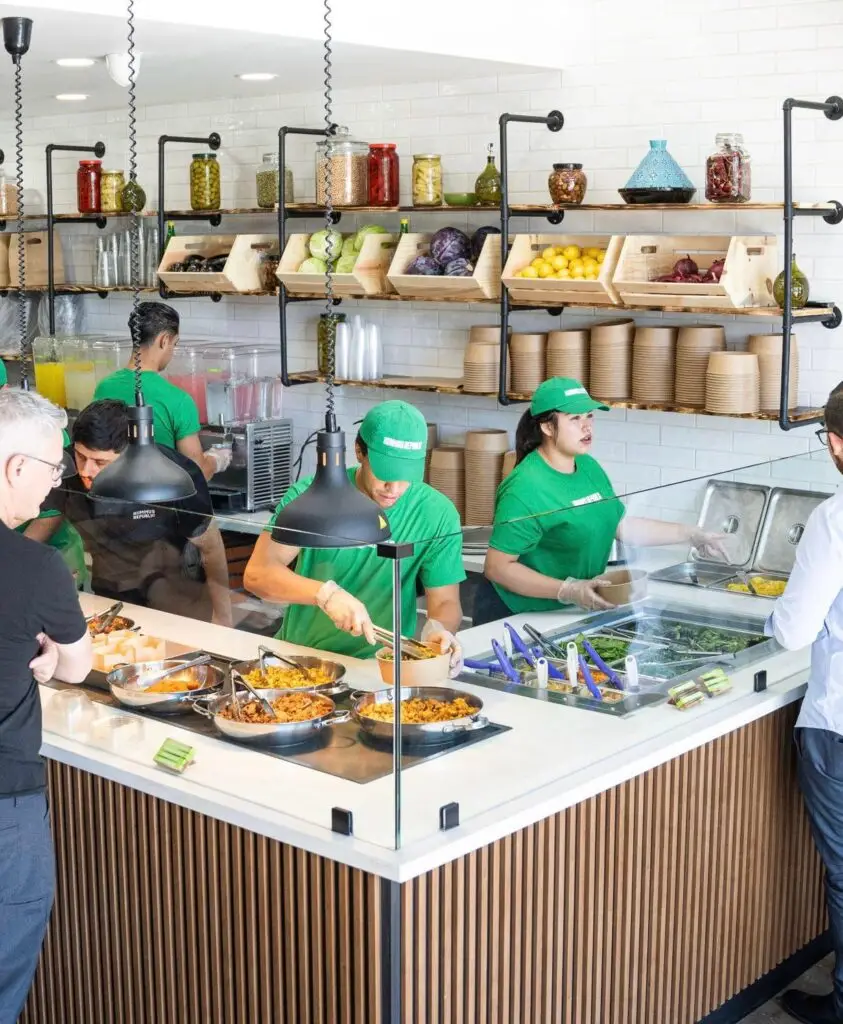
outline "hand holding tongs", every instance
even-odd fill
[[[419,660],[429,657],[432,649],[427,645],[412,638],[400,636],[401,653],[409,659]],[[377,640],[388,647],[394,648],[394,636],[392,631],[373,624],[373,632]]]

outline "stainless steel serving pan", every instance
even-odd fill
[[[223,683],[224,674],[222,670],[209,663],[184,670],[187,675],[201,684],[198,688],[174,693],[146,692],[144,678],[155,676],[165,669],[189,661],[183,657],[159,661],[139,663],[118,668],[109,673],[106,678],[111,694],[122,704],[137,710],[144,709],[167,714],[180,714],[190,710],[195,699],[215,693]]]
[[[231,703],[231,694],[212,695],[208,700],[192,704],[194,710],[212,720],[218,731],[228,738],[255,746],[273,747],[297,745],[312,739],[325,727],[347,721],[350,717],[350,711],[337,711],[333,701],[326,697],[332,709],[322,716],[297,722],[250,723],[222,716],[221,711]],[[270,701],[292,691],[262,690]],[[253,700],[249,693],[237,693],[237,699],[241,707]]]
[[[483,702],[473,694],[467,692],[445,687],[401,687],[400,701],[416,698],[421,699],[434,699],[446,702],[462,697],[474,710],[470,716],[443,722],[416,724],[402,724],[402,741],[418,745],[444,743],[463,733],[484,728],[488,725],[488,719],[482,715]],[[391,743],[393,736],[393,722],[376,720],[360,713],[361,709],[372,704],[394,702],[394,688],[371,692],[353,694],[351,716],[364,732],[380,740]]]
[[[330,674],[330,681],[326,683],[286,688],[272,688],[275,697],[285,694],[300,692],[316,693],[329,696],[343,692],[348,688],[345,683],[346,667],[340,663],[313,656],[285,656],[286,661],[295,663],[299,667],[305,670],[319,670]],[[260,658],[232,664],[232,671],[236,677],[245,675],[260,668]],[[268,655],[263,658],[264,666],[284,668],[289,668],[279,659]],[[256,687],[261,693],[268,692],[270,688]]]

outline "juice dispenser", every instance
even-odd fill
[[[207,376],[204,363],[204,349],[201,345],[180,343],[167,370],[167,377],[172,383],[191,395],[195,402],[198,410],[200,423],[205,424],[209,423],[208,416],[206,390]]]
[[[65,367],[62,360],[61,339],[49,336],[40,336],[32,342],[36,390],[43,396],[62,408],[66,407]]]
[[[98,336],[91,344],[91,355],[94,367],[96,385],[105,378],[120,369],[128,366],[131,352],[131,342],[121,338],[109,338],[105,336]]]
[[[65,374],[65,386],[67,409],[82,410],[92,401],[97,381],[91,343],[86,337],[64,339],[62,346],[62,351]]]
[[[254,350],[244,346],[211,346],[203,351],[203,360],[206,377],[207,421],[210,425],[227,425],[246,422],[253,420],[254,388],[256,375]]]

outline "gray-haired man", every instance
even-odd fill
[[[72,576],[58,552],[15,532],[16,525],[37,517],[42,500],[63,477],[62,430],[66,422],[65,413],[37,394],[7,388],[0,392],[0,1023],[11,1024],[18,1019],[30,986],[52,906],[54,886],[53,850],[48,817],[45,769],[39,754],[41,742],[41,711],[37,684],[53,677],[72,683],[81,682],[91,669],[91,646]]]

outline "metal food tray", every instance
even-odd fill
[[[729,673],[743,669],[774,654],[779,649],[774,639],[765,637],[763,632],[764,618],[731,614],[724,616],[700,612],[690,606],[672,605],[667,608],[647,598],[636,613],[630,614],[629,609],[607,611],[589,616],[579,621],[576,626],[545,633],[547,639],[563,646],[583,634],[587,639],[617,627],[641,634],[629,642],[639,665],[646,665],[647,651],[655,655],[671,647],[671,643],[649,638],[661,636],[657,629],[682,624],[716,629],[721,632],[753,637],[754,643],[739,653],[724,659],[714,655],[677,674],[660,676],[641,671],[641,690],[633,694],[625,693],[623,699],[611,704],[594,698],[537,687],[534,673],[525,673],[521,683],[513,683],[501,673],[464,670],[459,677],[473,684],[530,698],[624,718],[646,707],[664,703],[668,700],[667,690],[681,682],[695,678],[716,666],[722,666]],[[476,656],[480,660],[490,662],[496,659],[492,651]],[[621,660],[607,663],[616,671],[624,666]],[[563,662],[555,662],[561,669]]]

